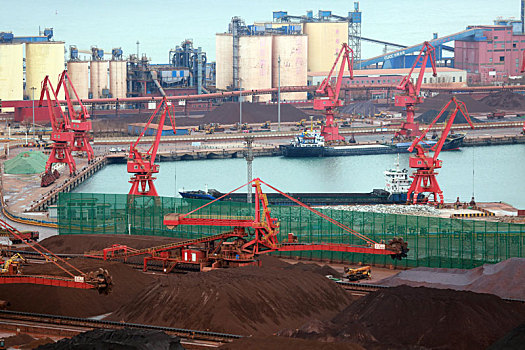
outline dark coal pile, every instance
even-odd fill
[[[481,101],[474,100],[470,95],[460,94],[456,94],[454,95],[446,93],[441,93],[433,97],[426,98],[422,104],[417,105],[417,112],[422,113],[431,110],[440,111],[450,100],[452,96],[456,96],[456,98],[464,103],[469,113],[485,113],[494,112],[496,108],[489,106]],[[437,115],[437,113],[433,116]]]
[[[159,331],[135,329],[107,330],[103,329],[99,329],[83,333],[69,339],[63,339],[53,344],[49,344],[38,347],[39,350],[68,350],[72,349],[99,350],[112,350],[119,349],[142,350],[185,350],[180,343],[180,338],[168,335],[166,333]]]
[[[242,103],[242,117],[243,123],[259,123],[261,124],[267,121],[276,122],[278,121],[277,110],[277,105],[270,105],[254,103]],[[239,103],[229,102],[221,105],[212,111],[206,113],[203,118],[199,118],[199,123],[210,123],[233,124],[239,121]],[[293,122],[308,118],[308,115],[291,105],[285,104],[281,104],[281,122]]]
[[[391,277],[381,280],[377,284],[388,286],[392,286],[407,285],[415,287],[423,286],[425,287],[472,291],[472,292],[493,294],[503,298],[520,299],[525,301],[525,258],[512,258],[496,264],[488,264],[472,269],[426,268],[422,267],[409,270],[403,271]]]
[[[371,100],[368,101],[364,101],[352,103],[345,106],[339,109],[339,113],[350,114],[368,116],[373,116],[380,111],[379,110],[375,103]]]
[[[525,347],[525,322],[512,330],[504,336],[490,346],[487,350],[523,350]]]
[[[329,319],[348,305],[351,299],[347,292],[325,277],[311,272],[293,269],[263,267],[250,267],[220,270],[176,276],[172,275],[160,278],[159,282],[144,290],[132,300],[108,317],[112,320],[203,330],[207,329],[219,332],[247,335],[264,335],[271,334],[283,328],[295,328],[312,318]]]
[[[507,91],[503,90],[498,92],[490,94],[480,100],[487,105],[495,108],[499,110],[521,110],[525,109],[525,96],[515,93],[511,91]]]
[[[505,301],[496,296],[469,292],[400,286],[372,293],[354,302],[328,322],[313,321],[296,330],[281,331],[279,335],[330,341],[347,341],[360,343],[366,348],[381,348],[404,349],[410,348],[451,349],[484,349],[525,320],[525,307],[522,303]]]
[[[5,347],[8,348],[22,345],[27,344],[35,340],[34,338],[27,334],[19,334],[4,338],[5,343]]]
[[[94,271],[101,267],[108,270],[113,280],[113,288],[109,295],[100,294],[94,289],[81,289],[28,284],[24,285],[10,284],[0,285],[0,299],[6,300],[10,302],[9,310],[81,317],[88,317],[100,315],[110,312],[129,302],[140,292],[156,280],[155,276],[145,274],[127,265],[117,262],[107,262],[96,260],[76,258],[68,261],[74,266],[85,272]],[[36,274],[58,276],[63,276],[67,274],[51,263],[44,264],[33,264],[23,267],[23,274]]]
[[[418,122],[428,124],[432,122],[436,118],[440,111],[436,110],[428,110],[414,119]],[[468,122],[462,112],[458,112],[455,117],[453,124],[467,124]],[[445,111],[438,120],[437,123],[446,123],[448,116],[452,113],[453,109],[449,107],[449,110]],[[474,123],[482,123],[479,119],[469,116],[473,124]]]
[[[344,343],[324,342],[313,340],[296,339],[292,338],[275,336],[268,336],[264,337],[246,337],[224,345],[218,348],[224,350],[266,350],[289,349],[314,350],[365,350],[363,347],[357,344],[349,343]]]
[[[92,235],[84,234],[74,234],[72,235],[60,235],[52,236],[41,241],[40,244],[56,254],[82,254],[88,251],[95,250],[101,250],[110,247],[114,244],[122,244],[137,249],[147,248],[156,245],[161,245],[180,240],[176,238],[153,236],[120,235],[102,234],[96,234]]]
[[[298,262],[285,268],[290,269],[299,269],[303,271],[308,271],[324,276],[331,275],[337,278],[341,278],[341,274],[337,271],[331,267],[327,265],[321,265],[323,266],[313,263],[306,263]]]

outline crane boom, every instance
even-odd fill
[[[159,165],[155,164],[155,160],[160,142],[162,132],[166,117],[167,115],[172,125],[174,134],[176,132],[175,121],[170,110],[171,105],[167,100],[165,96],[151,116],[136,141],[130,145],[129,160],[128,158],[127,169],[128,173],[134,174],[129,181],[132,185],[129,195],[141,195],[158,196],[156,189],[153,183],[154,178],[151,174],[159,172]],[[152,144],[146,153],[140,152],[137,147],[140,141],[150,126],[154,118],[160,114],[159,121],[154,140]]]
[[[353,70],[354,54],[352,49],[344,42],[328,75],[323,81],[315,92],[324,96],[325,97],[314,98],[314,110],[325,110],[325,125],[322,125],[321,134],[327,142],[340,141],[344,141],[344,137],[339,134],[338,126],[334,123],[334,115],[333,108],[338,107],[343,105],[343,101],[339,100],[339,95],[342,83],[342,80],[346,64],[350,75],[350,79],[353,79]],[[341,57],[342,59],[336,81],[335,90],[332,86],[331,83],[332,76]]]
[[[405,122],[403,122],[400,130],[395,133],[395,138],[408,138],[420,135],[419,124],[414,123],[415,105],[423,102],[423,97],[419,95],[426,67],[429,59],[433,72],[433,76],[436,77],[437,73],[435,61],[435,48],[428,42],[424,42],[422,47],[407,76],[405,76],[396,88],[404,93],[395,96],[395,105],[406,108],[407,117]],[[415,86],[412,80],[412,74],[419,63],[421,66]]]

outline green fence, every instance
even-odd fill
[[[338,262],[361,262],[369,264],[387,265],[393,263],[399,266],[413,266],[470,268],[486,263],[494,263],[513,257],[525,257],[525,225],[483,221],[347,211],[326,209],[320,212],[377,241],[390,239],[395,236],[401,236],[408,242],[410,251],[406,260],[394,262],[388,256],[333,252],[310,252],[282,253],[313,259],[325,259]],[[223,228],[200,226],[179,226],[172,230],[163,225],[163,216],[170,213],[186,213],[209,202],[207,201],[162,197],[130,196],[114,194],[60,193],[58,203],[59,234],[123,234],[164,236],[186,238],[196,238],[217,233],[217,230],[226,231],[230,228]],[[284,240],[289,232],[295,233],[301,242],[320,242],[360,244],[364,242],[304,208],[283,206],[272,206],[272,215],[281,221],[279,240]],[[218,202],[201,209],[198,213],[202,215],[233,216],[254,216],[254,207],[244,203]]]

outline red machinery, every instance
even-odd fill
[[[92,125],[90,120],[90,116],[86,108],[82,103],[68,75],[66,70],[64,70],[59,79],[56,93],[58,94],[62,85],[64,85],[65,96],[68,108],[68,112],[70,119],[70,127],[74,134],[74,138],[72,144],[70,145],[72,151],[81,152],[85,152],[87,155],[89,163],[94,157],[94,153],[89,141],[88,131],[92,130]],[[78,113],[76,112],[70,97],[70,93],[66,85],[66,81],[73,92],[79,105],[80,109]]]
[[[176,213],[165,215],[164,224],[170,228],[180,225],[194,225],[224,227],[233,227],[232,231],[191,240],[138,250],[118,245],[96,252],[87,253],[86,256],[108,259],[126,259],[134,256],[145,255],[144,262],[144,267],[146,271],[148,262],[152,260],[162,262],[165,272],[170,272],[176,265],[191,266],[198,270],[230,266],[258,265],[257,255],[270,252],[313,251],[331,251],[386,255],[399,259],[407,256],[408,249],[407,244],[400,238],[394,238],[387,244],[375,241],[357,232],[329,217],[291,197],[259,179],[255,179],[221,197],[185,214]],[[363,240],[365,244],[357,245],[330,243],[299,243],[295,235],[289,233],[286,242],[279,242],[277,236],[280,226],[277,219],[272,218],[266,195],[261,191],[261,183],[265,185],[351,234]],[[198,211],[247,185],[253,186],[255,190],[255,216],[234,217],[230,216],[224,217],[194,214]]]
[[[132,185],[129,195],[139,195],[158,196],[156,189],[153,182],[156,178],[151,175],[159,172],[159,165],[155,164],[155,160],[159,145],[166,116],[168,115],[172,125],[174,134],[176,131],[174,118],[171,114],[170,109],[171,104],[167,100],[165,96],[146,124],[143,130],[135,142],[130,145],[130,149],[129,158],[127,164],[127,170],[129,174],[134,174],[129,181]],[[139,151],[137,147],[141,139],[149,128],[155,116],[160,113],[160,118],[154,141],[148,151],[144,154]]]
[[[437,159],[444,143],[451,128],[458,111],[460,111],[468,122],[472,129],[474,128],[465,105],[454,97],[452,97],[421,135],[415,139],[409,148],[410,153],[416,147],[416,155],[409,157],[409,167],[416,169],[415,173],[412,175],[413,181],[407,193],[407,200],[417,204],[419,193],[429,193],[428,197],[423,202],[428,202],[430,195],[433,195],[433,201],[436,205],[439,195],[439,203],[443,205],[443,193],[438,184],[436,177],[437,173],[433,171],[442,167],[442,161]],[[439,119],[452,103],[456,106],[450,115],[439,140],[431,149],[434,153],[433,157],[427,155],[426,151],[420,144],[423,138]]]
[[[419,124],[414,122],[415,105],[423,102],[423,98],[420,94],[420,90],[423,80],[424,74],[429,57],[433,71],[433,77],[437,76],[435,61],[435,48],[428,42],[424,42],[423,46],[420,51],[408,75],[404,77],[400,83],[396,88],[403,91],[403,93],[395,96],[395,106],[405,107],[407,115],[406,121],[402,123],[401,129],[395,133],[394,139],[416,137],[420,135]],[[420,71],[415,86],[412,80],[411,76],[418,63],[421,63]]]
[[[353,79],[353,64],[354,60],[353,55],[353,50],[344,42],[333,66],[328,75],[317,89],[316,93],[325,95],[325,97],[315,98],[313,108],[316,110],[325,110],[325,123],[322,127],[321,134],[327,142],[338,141],[344,141],[344,137],[339,134],[339,130],[337,125],[334,121],[333,108],[343,106],[343,101],[338,99],[341,87],[343,74],[345,69],[345,63],[348,64],[348,68],[350,75],[350,79]],[[336,82],[335,91],[330,84],[331,77],[342,54],[343,56]]]
[[[85,273],[80,270],[65,260],[54,254],[46,248],[36,242],[29,239],[30,244],[27,244],[30,248],[37,252],[68,275],[70,277],[37,275],[23,275],[19,269],[16,274],[9,270],[4,270],[0,271],[0,284],[33,284],[85,289],[97,289],[99,293],[108,294],[112,288],[112,279],[107,270],[99,269],[93,272]],[[7,232],[17,240],[21,241],[25,239],[23,235],[17,229],[6,222],[0,219],[0,230]]]
[[[525,72],[525,51],[523,51],[522,56],[522,62],[520,72],[523,73]],[[522,130],[522,134],[524,134],[525,136],[525,122],[524,120]]]
[[[57,93],[54,89],[50,81],[49,76],[46,76],[42,84],[42,88],[39,105],[41,107],[45,95],[46,96],[48,109],[52,127],[52,131],[50,139],[53,142],[51,152],[47,161],[45,171],[42,176],[41,187],[50,186],[59,176],[58,170],[52,171],[53,164],[59,163],[63,163],[68,165],[71,175],[75,174],[76,170],[76,165],[71,153],[71,145],[74,140],[74,133],[71,132],[71,122],[67,115],[64,114],[58,101]],[[59,85],[62,83],[59,80]]]

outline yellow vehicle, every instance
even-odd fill
[[[307,120],[305,119],[301,119],[300,121],[296,122],[296,126],[299,127],[305,127],[307,122]]]
[[[8,259],[4,259],[1,263],[0,268],[0,274],[3,274],[12,275],[20,273],[20,265],[25,262],[25,259],[18,253],[15,254]]]
[[[270,129],[271,127],[271,121],[267,121],[261,125],[261,129]]]
[[[371,267],[369,266],[363,266],[365,267],[358,268],[354,268],[344,267],[344,277],[351,281],[357,281],[363,279],[371,279]]]

